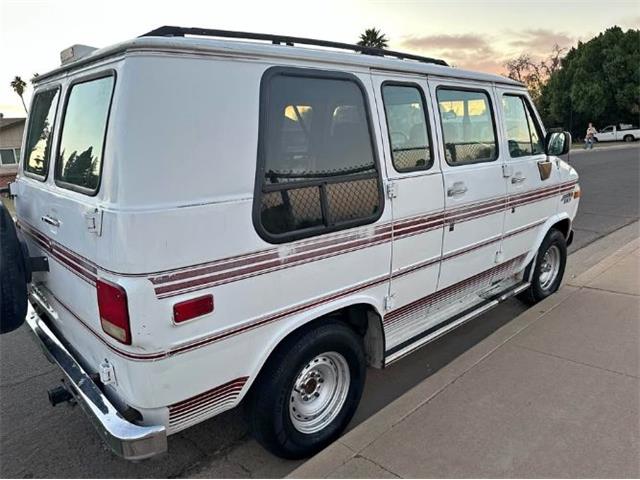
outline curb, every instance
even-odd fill
[[[450,363],[421,382],[354,428],[289,474],[286,478],[325,478],[334,476],[340,467],[353,458],[357,457],[369,445],[447,388],[491,355],[499,348],[565,302],[583,287],[626,255],[640,247],[640,239],[638,235],[638,221],[604,237],[573,254],[579,263],[571,269],[571,276],[566,279],[563,287],[555,294],[527,310],[456,358]],[[601,252],[594,258],[593,252]]]
[[[640,149],[640,146],[634,142],[629,144],[623,145],[615,144],[617,145],[595,147],[590,150],[585,149],[581,147],[579,149],[578,147],[574,148],[572,147],[569,153],[569,158],[574,155],[579,154],[586,154],[587,152],[600,151],[609,151],[634,149]]]

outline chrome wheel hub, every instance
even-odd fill
[[[349,390],[350,378],[348,363],[342,355],[336,352],[326,352],[315,357],[303,367],[296,378],[290,395],[289,408],[290,418],[294,427],[302,433],[309,434],[320,431],[332,422],[337,416],[344,404]]]
[[[561,256],[559,248],[556,245],[552,245],[545,253],[541,262],[540,269],[540,274],[539,278],[540,282],[540,287],[544,290],[549,290],[557,278],[560,268]]]

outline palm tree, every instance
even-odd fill
[[[388,46],[388,38],[382,33],[380,29],[373,28],[365,29],[365,32],[360,35],[360,39],[357,44],[364,47],[368,47],[384,49]]]
[[[20,98],[26,113],[28,113],[26,105],[23,96],[26,85],[26,81],[22,80],[20,76],[15,76],[14,80],[10,84],[12,88]]]

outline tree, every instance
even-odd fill
[[[360,35],[360,39],[357,44],[364,47],[369,47],[382,49],[387,48],[388,44],[388,38],[382,33],[380,29],[373,28],[365,29],[365,32]]]
[[[542,116],[548,126],[560,126],[571,131],[575,136],[583,136],[588,123],[593,122],[597,129],[609,124],[626,123],[638,124],[640,116],[640,30],[629,29],[625,32],[618,26],[609,29],[585,43],[580,42],[559,61],[559,67],[551,75],[542,89],[539,107]]]
[[[64,167],[63,173],[65,180],[71,183],[84,186],[90,188],[96,188],[98,183],[97,166],[98,158],[93,155],[93,147],[89,146],[87,149],[79,154],[75,151],[71,153]],[[61,157],[64,158],[66,152],[62,151]]]
[[[28,113],[26,105],[23,98],[24,90],[26,86],[26,82],[19,76],[15,76],[14,80],[9,84],[15,92],[20,98],[22,102],[25,112]]]
[[[507,70],[507,76],[512,79],[522,82],[526,85],[534,102],[539,103],[543,88],[552,74],[560,68],[560,62],[565,49],[556,44],[553,48],[551,53],[546,59],[535,61],[529,54],[522,54],[517,58],[507,61],[504,65]]]

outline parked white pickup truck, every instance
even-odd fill
[[[619,141],[632,142],[640,138],[640,128],[629,124],[621,124],[617,125],[611,125],[604,128],[599,132],[594,135],[594,137],[598,142]]]

